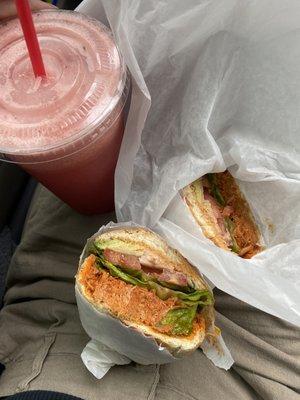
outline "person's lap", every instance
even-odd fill
[[[112,368],[102,380],[98,381],[86,370],[80,358],[80,354],[88,339],[80,324],[74,294],[74,276],[76,272],[80,253],[87,237],[91,236],[100,226],[112,219],[113,215],[87,217],[77,214],[44,189],[39,188],[35,196],[24,231],[23,237],[10,266],[5,304],[0,314],[0,361],[7,366],[0,379],[0,396],[10,395],[18,391],[33,390],[53,390],[71,394],[88,400],[99,399],[178,399],[216,399],[218,395],[223,399],[298,399],[300,390],[300,336],[299,329],[255,309],[217,290],[215,294],[218,324],[235,360],[235,364],[228,372],[218,369],[199,351],[188,357],[172,364],[161,366],[142,366],[133,364]]]

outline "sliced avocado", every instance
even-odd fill
[[[139,245],[134,243],[126,242],[126,243],[120,239],[102,240],[99,238],[95,240],[94,244],[98,250],[102,250],[102,251],[107,248],[115,251],[124,252],[125,249],[128,254],[135,254],[140,251],[142,255],[142,252]]]

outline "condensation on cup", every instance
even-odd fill
[[[43,57],[47,75],[46,79],[34,77],[26,46],[18,20],[12,20],[0,25],[0,156],[2,160],[18,164],[60,198],[80,213],[93,214],[111,211],[114,207],[114,172],[124,131],[124,107],[129,91],[129,78],[123,58],[116,46],[110,30],[97,21],[75,12],[56,10],[34,13],[33,16]]]

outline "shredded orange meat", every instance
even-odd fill
[[[97,269],[95,265],[96,257],[91,254],[85,261],[80,272],[79,282],[85,287],[88,293],[96,303],[104,303],[110,312],[123,320],[144,324],[158,331],[166,334],[170,334],[171,326],[159,326],[159,322],[161,321],[168,311],[178,305],[178,299],[174,298],[170,298],[166,300],[162,300],[157,297],[155,293],[145,288],[128,284],[120,279],[114,277],[104,270]],[[195,322],[194,330],[197,324],[204,324],[204,320],[199,317]]]
[[[240,197],[240,191],[234,179],[228,171],[215,174],[216,182],[222,196],[228,206],[232,207],[233,211],[231,217],[235,226],[234,233],[235,240],[242,251],[240,255],[244,258],[250,258],[261,250],[259,244],[259,237],[257,229],[253,220],[249,212],[249,207],[246,201]]]

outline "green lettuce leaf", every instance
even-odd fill
[[[142,281],[142,280],[135,276],[133,276],[124,271],[116,266],[112,263],[106,260],[105,259],[104,257],[100,256],[99,255],[98,259],[102,265],[103,266],[107,268],[112,276],[119,278],[127,283],[133,284],[138,286],[147,287],[147,283]]]
[[[196,290],[192,293],[188,294],[177,291],[177,297],[181,299],[186,305],[191,305],[191,306],[195,304],[203,306],[210,305],[214,304],[213,303],[213,297],[210,291],[208,290]]]
[[[197,310],[197,305],[191,307],[181,308],[175,308],[169,311],[168,312],[165,317],[161,320],[159,325],[163,326],[168,325],[172,327],[171,332],[174,335],[188,335],[191,333],[193,326],[193,322],[195,318]]]
[[[194,318],[195,318],[198,306],[201,307],[214,304],[213,294],[208,290],[199,290],[189,287],[188,289],[188,293],[165,286],[164,287],[164,282],[160,282],[155,278],[150,276],[142,271],[138,271],[133,269],[121,267],[121,268],[106,260],[103,254],[103,249],[98,249],[95,243],[89,247],[89,253],[97,256],[97,268],[108,270],[111,275],[120,279],[127,283],[149,289],[155,292],[160,299],[165,300],[171,297],[177,298],[181,300],[182,307],[170,310],[160,323],[162,325],[168,325],[172,326],[172,334],[177,335],[187,335],[191,332]]]
[[[209,182],[211,186],[210,188],[211,190],[211,194],[220,205],[224,207],[226,204],[226,203],[217,185],[216,179],[214,174],[212,173],[206,175]]]
[[[97,256],[98,265],[107,268],[110,272],[111,275],[131,284],[144,287],[153,290],[160,299],[165,300],[171,297],[176,297],[182,300],[184,304],[189,306],[198,305],[204,306],[213,304],[213,296],[209,290],[195,290],[191,293],[186,293],[163,286],[161,282],[158,283],[146,274],[140,271],[132,270],[127,269],[127,271],[116,266],[112,263],[106,260],[101,254]]]
[[[232,240],[232,243],[231,250],[236,253],[239,254],[240,250],[240,248],[238,245],[234,236],[234,230],[235,226],[233,221],[228,217],[225,217],[225,224],[228,231]]]

